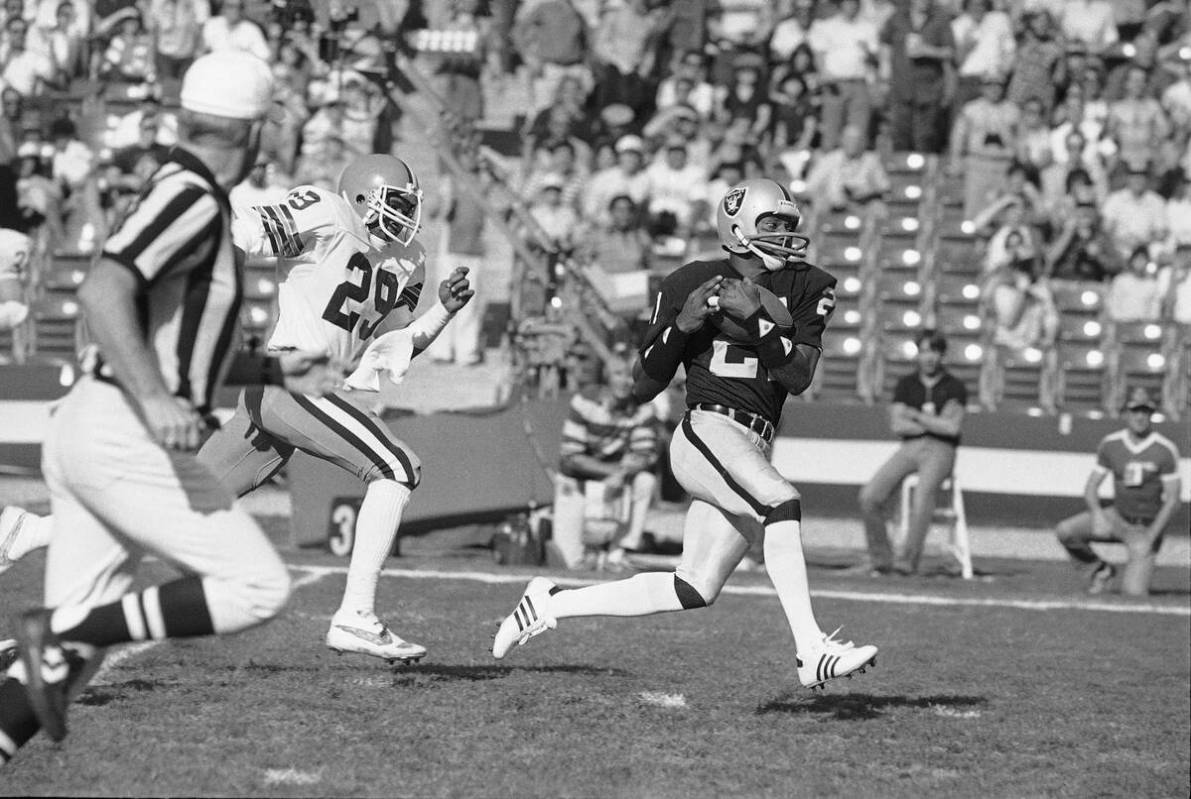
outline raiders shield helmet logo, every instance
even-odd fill
[[[735,216],[740,209],[746,192],[745,188],[734,188],[726,194],[723,200],[723,206],[725,214],[730,217]]]

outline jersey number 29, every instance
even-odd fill
[[[349,270],[361,272],[358,281],[349,279],[340,284],[332,294],[323,314],[323,319],[349,332],[354,331],[361,319],[362,306],[372,295],[377,318],[370,322],[367,318],[359,326],[359,338],[367,341],[395,306],[402,303],[409,305],[412,312],[413,307],[404,294],[399,294],[399,278],[395,273],[382,269],[374,270],[373,265],[363,254],[357,252],[352,255],[348,263]],[[375,282],[373,276],[375,270]]]

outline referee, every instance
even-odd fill
[[[45,608],[23,614],[18,624],[19,659],[0,688],[0,763],[5,762],[42,727],[54,741],[66,736],[66,704],[98,668],[106,647],[127,642],[238,632],[268,620],[281,610],[289,593],[288,571],[258,526],[194,455],[209,418],[213,394],[227,375],[236,345],[242,271],[231,241],[227,190],[244,178],[254,163],[273,88],[268,64],[241,52],[221,51],[197,59],[184,76],[181,93],[180,143],[149,181],[131,212],[112,234],[78,294],[94,344],[83,354],[84,374],[54,413],[41,463],[51,494],[54,528],[46,562]],[[324,355],[290,354],[283,361],[263,360],[239,366],[245,382],[279,382],[291,390],[322,395],[342,379]],[[139,560],[147,553],[175,566],[183,577],[129,594]]]

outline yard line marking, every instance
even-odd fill
[[[1004,608],[1037,611],[1066,610],[1081,610],[1120,613],[1139,613],[1191,617],[1191,606],[1162,605],[1151,603],[1122,603],[1077,599],[1036,599],[948,597],[936,595],[811,589],[813,597],[853,601],[904,604]],[[384,576],[417,579],[463,580],[488,584],[524,584],[533,576],[467,571],[423,570],[393,568],[381,571]],[[777,597],[776,591],[770,586],[729,586],[722,588],[722,593],[731,595]],[[347,573],[346,566],[291,565],[290,569],[323,575]],[[550,579],[562,586],[579,587],[600,584],[607,580],[550,575]]]
[[[321,773],[300,771],[291,767],[284,769],[266,769],[265,774],[265,783],[270,786],[283,785],[312,785],[321,782]]]
[[[982,717],[981,711],[977,710],[961,710],[938,704],[932,704],[930,706],[935,715],[948,718],[967,719],[974,719]]]
[[[664,708],[684,708],[688,706],[682,693],[669,693],[657,691],[646,691],[640,693],[639,697],[644,704],[656,706]]]
[[[127,660],[152,648],[164,642],[164,640],[150,640],[128,644],[106,657],[103,664],[89,684],[95,685],[104,685],[111,671]],[[291,584],[291,591],[314,583],[326,577],[330,572],[307,572],[293,580]]]

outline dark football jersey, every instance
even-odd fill
[[[771,378],[760,362],[755,347],[741,343],[722,334],[716,326],[714,317],[710,317],[703,327],[689,336],[683,356],[686,378],[687,406],[703,403],[719,404],[760,415],[777,425],[787,393],[781,384]],[[835,304],[835,277],[810,264],[801,263],[775,272],[767,272],[754,278],[754,282],[772,291],[790,309],[794,325],[793,330],[784,334],[794,344],[802,343],[821,349],[823,332]],[[725,259],[690,262],[666,277],[656,298],[651,323],[642,351],[676,318],[689,294],[715,275],[741,278]]]

